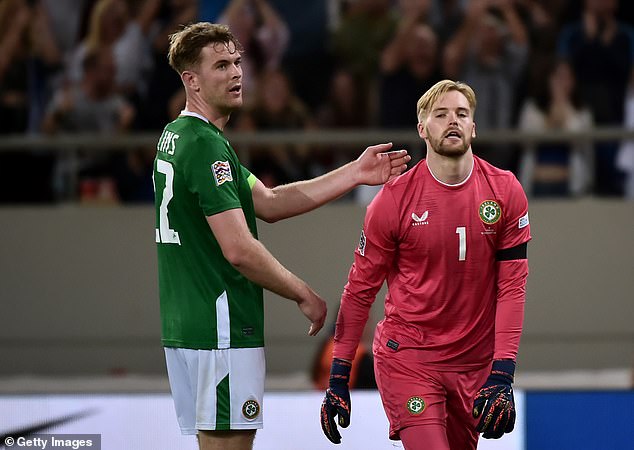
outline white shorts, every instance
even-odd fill
[[[236,348],[216,350],[201,350],[165,347],[165,352],[169,382],[181,433],[186,435],[197,434],[197,430],[238,430],[259,429],[263,427],[262,404],[265,375],[265,357],[263,348]]]

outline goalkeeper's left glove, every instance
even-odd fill
[[[345,428],[349,426],[350,422],[351,404],[350,399],[349,384],[350,374],[352,363],[342,359],[334,358],[332,363],[328,389],[322,404],[320,414],[320,420],[322,429],[327,438],[335,444],[341,443],[341,436],[337,428],[334,417],[339,416],[338,421],[339,425]]]
[[[476,429],[483,434],[484,438],[498,439],[505,433],[509,433],[513,430],[516,416],[512,386],[514,380],[515,362],[511,360],[494,360],[491,373],[483,386],[476,395],[473,410],[473,418],[481,417]]]

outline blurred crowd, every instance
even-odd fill
[[[48,135],[70,133],[122,134],[159,131],[184,108],[184,94],[179,77],[167,64],[168,35],[184,24],[198,20],[227,23],[244,46],[243,65],[244,108],[232,116],[228,131],[390,128],[416,129],[415,101],[434,83],[445,78],[466,81],[478,95],[477,130],[578,131],[596,127],[634,127],[634,9],[629,1],[607,0],[305,0],[300,2],[265,0],[0,0],[0,134]],[[70,198],[83,201],[142,202],[153,201],[152,166],[155,149],[142,147],[124,152],[97,152],[79,148],[72,152],[36,150],[1,152],[0,202],[52,202]],[[590,193],[603,196],[634,195],[634,145],[619,142],[539,144],[533,152],[518,151],[511,144],[479,145],[476,139],[473,151],[497,166],[528,175],[533,196],[566,197]],[[268,186],[316,176],[345,162],[359,153],[337,146],[280,145],[238,149],[249,154],[248,167]]]

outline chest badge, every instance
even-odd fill
[[[498,222],[501,216],[501,209],[497,202],[493,200],[486,200],[480,204],[479,209],[479,215],[482,221],[486,224],[492,225]]]
[[[412,222],[412,226],[428,225],[428,221],[427,220],[429,215],[429,211],[427,210],[420,216],[419,217],[416,213],[412,212],[411,216],[413,221]]]

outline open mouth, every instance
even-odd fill
[[[229,91],[235,93],[239,93],[241,90],[241,85],[237,85],[229,89]]]
[[[445,138],[455,138],[459,139],[463,136],[457,131],[451,131],[447,133],[446,132]]]

